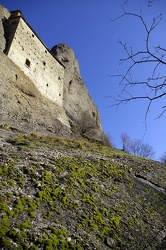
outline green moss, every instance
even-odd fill
[[[25,221],[22,223],[17,225],[17,227],[21,229],[21,230],[30,229],[32,228],[31,223],[30,221]]]
[[[93,222],[93,220],[89,220],[88,223],[91,228],[95,231],[98,231],[98,225]]]
[[[50,183],[50,181],[52,178],[52,174],[51,174],[46,170],[45,169],[42,173],[42,178],[41,179],[42,183],[47,183],[45,184]]]
[[[53,249],[53,240],[51,239],[47,239],[44,244],[44,250],[48,250]]]
[[[34,210],[38,209],[38,203],[34,200],[26,199],[26,204],[28,208],[28,211],[36,211]]]
[[[64,229],[60,229],[50,226],[48,229],[51,231],[50,234],[47,234],[42,237],[41,239],[41,237],[36,240],[36,245],[43,249],[50,249],[48,250],[55,249],[62,249],[60,250],[67,249],[76,249],[81,250],[82,248],[77,244],[76,246],[74,243],[70,242],[67,241],[67,234],[65,230]]]
[[[110,218],[110,221],[112,225],[115,229],[119,229],[120,228],[120,224],[121,220],[120,216],[114,215]]]
[[[19,211],[24,210],[24,203],[22,199],[19,198],[14,201],[14,206],[15,210]]]
[[[4,202],[0,202],[0,212],[2,213],[7,212],[9,208],[8,207],[6,203]]]
[[[35,217],[35,213],[31,211],[30,213],[29,211],[29,216],[31,217]]]
[[[20,232],[16,234],[16,239],[15,237],[16,241],[20,242],[24,237],[25,239],[27,235],[26,234],[24,231],[20,231]]]
[[[83,204],[84,203],[89,203],[87,204],[94,206],[92,207],[96,207],[96,205],[94,199],[94,195],[84,194],[84,195],[82,199]]]
[[[124,166],[122,161],[122,164],[116,164],[116,157],[119,161],[126,160],[124,153],[105,147],[100,143],[80,142],[53,137],[47,137],[32,135],[17,139],[13,144],[18,147],[27,140],[29,144],[29,148],[42,146],[42,150],[46,150],[56,148],[65,149],[65,153],[69,151],[74,157],[59,157],[55,158],[51,155],[46,159],[42,158],[41,160],[31,155],[25,154],[29,162],[29,166],[22,166],[25,164],[18,164],[18,159],[22,161],[18,150],[18,157],[12,156],[15,161],[9,161],[5,155],[4,159],[5,163],[0,164],[0,173],[2,193],[0,205],[0,217],[1,243],[5,238],[12,244],[11,249],[29,249],[82,249],[79,244],[85,249],[86,247],[100,249],[103,242],[106,237],[112,237],[118,245],[119,248],[128,249],[139,249],[137,242],[139,242],[140,232],[144,235],[144,240],[148,239],[148,228],[151,222],[155,220],[155,227],[159,230],[158,222],[160,221],[158,208],[164,214],[164,206],[156,202],[163,199],[158,193],[153,191],[153,198],[149,198],[151,189],[143,188],[142,191],[135,189],[139,187],[131,174],[137,167],[133,159],[128,160],[130,166]],[[37,222],[34,218],[35,216],[49,223],[55,226],[36,230],[31,229],[33,224],[36,228]],[[82,154],[86,152],[86,158],[75,157],[75,152],[80,146]],[[75,221],[71,226],[66,219],[70,219]],[[146,199],[140,195],[141,192],[145,193]],[[16,192],[12,191],[12,183]],[[25,196],[26,190],[30,196]],[[95,159],[95,154],[100,156]],[[70,231],[70,238],[67,236]],[[6,217],[6,222],[2,221]],[[145,221],[149,222],[146,226]],[[36,195],[33,194],[36,189]],[[21,186],[22,192],[19,191]],[[75,232],[79,233],[78,237]],[[128,241],[131,245],[129,248]],[[126,247],[123,246],[125,241]],[[115,161],[111,161],[113,157]],[[3,187],[2,183],[7,187]],[[141,244],[140,249],[143,248]],[[73,155],[71,152],[72,147]]]
[[[5,217],[1,219],[0,224],[0,239],[2,239],[10,229],[10,226],[8,221],[8,217],[6,215]]]
[[[12,245],[11,241],[7,239],[3,239],[3,247],[7,249],[11,249]]]
[[[36,245],[31,245],[29,249],[32,250],[38,250],[38,247],[34,246]],[[50,250],[51,250],[51,249],[50,248]]]
[[[37,192],[36,195],[36,201],[44,201],[51,202],[52,200],[51,194],[51,190],[48,186],[46,189],[42,189],[42,190]]]
[[[14,159],[19,159],[19,155],[15,154],[13,154],[12,157]]]
[[[47,213],[42,216],[46,219],[49,218],[53,215],[53,212],[49,211]]]
[[[8,237],[12,239],[15,239],[16,237],[17,232],[16,231],[15,229],[10,229],[7,234]]]
[[[36,244],[38,244],[42,245],[44,240],[43,238],[39,238],[36,240]]]
[[[109,235],[110,231],[110,227],[106,225],[106,227],[105,225],[99,234],[99,236],[102,240],[104,238],[102,237]]]
[[[7,186],[8,185],[7,181],[2,181],[2,186]]]
[[[32,248],[30,247],[29,246],[29,245],[25,243],[21,243],[21,245],[23,249],[23,250],[27,250]],[[32,245],[32,247],[33,247],[33,246]],[[37,248],[37,250],[38,250],[38,249]]]

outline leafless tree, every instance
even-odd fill
[[[144,157],[145,158],[151,158],[153,157],[155,153],[153,149],[149,144],[141,142],[143,141],[139,139],[131,140],[131,139],[127,134],[123,133],[121,136],[121,137],[123,148],[124,151],[135,155]]]
[[[153,150],[152,146],[148,145],[150,144],[144,143],[141,141],[143,140],[137,139],[133,141],[131,145],[131,153],[135,154],[133,155],[141,156],[145,158],[152,158],[154,156],[155,152]]]
[[[89,132],[97,127],[96,118],[92,116],[87,112],[83,112],[83,113],[78,123],[79,128],[81,133],[84,134],[88,133]]]
[[[166,152],[161,156],[161,159],[160,157],[161,162],[166,163]]]
[[[142,15],[142,13],[138,14],[127,12],[124,7],[122,4],[123,11],[124,13],[120,16],[116,17],[113,21],[117,20],[117,19],[130,16],[139,20],[142,25],[144,30],[146,34],[144,46],[144,49],[134,50],[133,46],[129,46],[125,43],[119,40],[119,42],[126,54],[125,58],[120,59],[120,63],[125,63],[126,67],[125,73],[119,73],[110,77],[119,77],[119,85],[123,87],[120,95],[117,98],[113,97],[115,101],[114,105],[119,105],[123,103],[127,103],[136,100],[147,100],[147,106],[145,114],[145,122],[152,103],[166,97],[166,75],[164,71],[166,67],[166,48],[162,47],[160,43],[156,46],[152,46],[152,42],[151,36],[153,32],[158,26],[162,19],[162,14],[159,14],[157,17],[153,18],[152,23],[148,25]],[[143,74],[139,76],[139,80],[134,79],[134,72],[141,72],[145,71],[145,68],[148,68],[147,75]],[[161,105],[161,109],[158,114],[157,118],[161,117],[166,111],[166,105]],[[140,92],[134,91],[134,93],[131,92],[133,86],[135,91],[137,87],[140,88],[143,94],[138,95],[136,94]],[[148,1],[150,5],[154,1]]]
[[[102,141],[103,143],[104,144],[108,146],[113,148],[114,146],[112,136],[109,134],[105,134],[103,133]]]
[[[129,136],[125,133],[122,133],[121,135],[121,139],[122,143],[123,151],[130,153],[131,144],[131,140]]]

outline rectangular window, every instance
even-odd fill
[[[25,63],[27,67],[30,67],[30,62],[27,58],[25,62]]]

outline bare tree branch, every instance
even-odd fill
[[[123,103],[127,103],[131,101],[140,99],[149,101],[148,103],[145,115],[145,121],[148,115],[152,102],[157,100],[166,96],[166,75],[160,75],[163,69],[166,65],[166,49],[160,46],[160,44],[157,46],[150,46],[150,40],[152,32],[157,28],[162,19],[162,14],[160,13],[157,17],[153,18],[151,25],[147,25],[146,21],[142,16],[142,14],[137,14],[126,11],[123,6],[125,2],[121,5],[124,13],[111,21],[115,21],[126,16],[131,16],[135,18],[139,19],[143,27],[146,32],[145,47],[142,51],[142,49],[135,52],[134,51],[132,46],[128,47],[125,42],[124,44],[120,39],[118,42],[122,47],[126,53],[126,57],[120,59],[120,64],[127,63],[127,67],[125,73],[109,76],[112,77],[120,77],[119,85],[123,86],[121,93],[118,98],[114,98],[115,102],[112,106],[117,105],[117,106]],[[134,74],[134,70],[140,70],[140,66],[144,70],[146,66],[151,73],[147,76],[140,75],[139,78],[145,77],[141,80],[134,80],[133,78]],[[132,87],[142,87],[142,90],[144,90],[144,95],[133,95],[128,89]],[[161,110],[158,117],[160,117],[166,112],[166,107],[162,108],[162,112]],[[148,1],[148,5],[154,2],[152,1]]]
[[[147,0],[147,6],[150,7],[152,6],[155,1],[156,0]],[[120,5],[123,6],[128,5],[128,0],[126,0]]]

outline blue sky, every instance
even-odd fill
[[[86,86],[100,113],[103,128],[106,134],[110,134],[116,147],[122,148],[120,136],[124,131],[132,138],[142,139],[144,137],[144,142],[152,146],[156,153],[155,158],[158,159],[166,150],[166,131],[165,127],[166,123],[166,114],[159,119],[155,120],[160,111],[161,105],[164,105],[165,98],[153,104],[147,119],[147,130],[144,136],[145,128],[144,117],[147,105],[146,101],[137,101],[124,105],[120,105],[117,110],[115,107],[109,107],[113,104],[113,100],[107,96],[116,96],[120,93],[120,89],[117,78],[110,78],[109,75],[117,74],[117,69],[125,73],[126,65],[119,65],[119,59],[125,57],[124,49],[116,42],[120,39],[136,49],[143,48],[145,33],[141,24],[136,18],[130,17],[124,17],[113,22],[111,20],[123,13],[121,6],[122,0],[31,0],[0,0],[0,4],[4,5],[9,11],[13,10],[20,9],[27,21],[36,32],[50,50],[55,45],[61,43],[65,43],[71,47],[74,51],[79,63],[81,74]],[[138,14],[142,8],[142,13],[148,23],[162,11],[163,18],[160,24],[155,30],[152,36],[153,44],[158,45],[159,43],[164,46],[166,43],[166,35],[165,31],[166,23],[166,0],[156,0],[152,7],[147,7],[147,0],[128,0],[128,4],[124,6],[127,11],[131,11]],[[135,72],[136,79],[141,74],[146,74],[145,70],[140,72]]]

